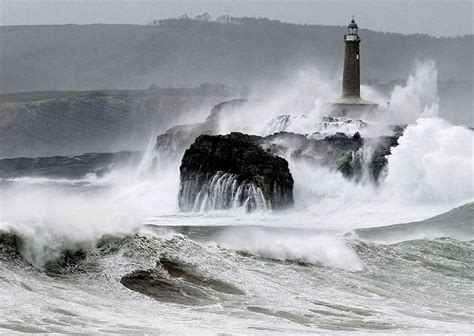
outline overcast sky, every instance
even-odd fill
[[[0,0],[1,6],[0,25],[61,24],[117,23],[144,24],[153,20],[179,16],[186,13],[191,16],[207,12],[214,18],[221,15],[266,17],[286,22],[331,25],[346,25],[353,14],[361,28],[389,32],[398,32],[406,34],[417,33],[424,33],[436,36],[453,36],[473,33],[473,1],[425,1],[421,0],[403,1],[357,1],[353,0],[339,1],[274,1],[270,0],[256,1],[235,0],[231,1],[179,1],[163,0],[159,1],[79,0],[42,1],[38,0]]]

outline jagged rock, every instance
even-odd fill
[[[350,179],[361,180],[364,176],[368,176],[372,181],[377,182],[388,161],[386,157],[391,154],[391,148],[398,145],[398,139],[404,130],[400,128],[397,133],[391,136],[383,136],[376,138],[363,138],[358,131],[352,137],[340,132],[322,139],[307,138],[304,135],[286,132],[281,132],[259,139],[258,143],[268,151],[276,155],[288,155],[297,160],[306,160],[311,162],[316,165],[329,167],[331,169],[340,171],[346,178]],[[367,153],[363,150],[366,149]]]
[[[267,152],[271,154],[283,157],[291,157],[298,160],[307,160],[317,165],[322,165],[341,172],[346,178],[358,181],[365,175],[377,182],[387,163],[386,155],[390,155],[390,148],[398,145],[397,139],[402,135],[405,127],[396,125],[392,127],[392,135],[384,136],[374,139],[363,138],[359,131],[354,132],[352,137],[342,132],[330,133],[339,128],[347,130],[353,128],[361,130],[368,125],[362,120],[353,120],[345,118],[324,117],[322,121],[314,127],[322,131],[309,134],[299,134],[283,131],[291,118],[307,123],[308,116],[300,116],[284,115],[274,119],[267,128],[266,137],[250,136],[251,140]],[[158,151],[165,152],[167,157],[175,157],[177,160],[199,135],[205,134],[209,135],[216,134],[219,128],[219,122],[232,113],[239,113],[239,108],[252,102],[242,99],[235,99],[214,106],[210,114],[203,123],[175,126],[157,138],[156,147]],[[363,150],[364,145],[370,145],[370,157]]]
[[[234,207],[243,207],[247,210],[264,209],[268,208],[277,209],[287,207],[293,204],[293,179],[285,159],[272,155],[261,148],[257,143],[263,138],[237,133],[221,136],[200,135],[184,154],[180,168],[181,180],[179,195],[179,206],[183,211],[214,209],[224,209]]]
[[[386,167],[388,162],[387,156],[391,155],[391,148],[398,146],[398,141],[399,135],[395,135],[391,136],[383,136],[373,139],[363,139],[367,149],[370,149],[367,154],[362,151],[362,146],[356,151],[351,151],[346,153],[340,162],[338,170],[347,178],[359,181],[366,175],[374,182],[378,182],[383,171]]]
[[[386,167],[388,162],[388,156],[391,155],[391,149],[398,146],[398,138],[403,134],[403,130],[399,133],[392,136],[382,136],[377,139],[375,144],[371,159],[369,165],[369,170],[371,173],[374,181],[379,181],[380,176],[383,171]]]
[[[304,135],[286,132],[280,132],[263,138],[258,142],[266,149],[277,155],[288,155],[297,160],[307,160],[319,165],[328,166],[334,169],[338,169],[343,158],[346,154],[358,151],[363,146],[363,138],[358,138],[350,137],[343,133],[339,133],[320,139],[314,139],[305,137]]]

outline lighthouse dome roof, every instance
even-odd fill
[[[349,22],[348,28],[358,28],[358,26],[353,17],[350,23]]]

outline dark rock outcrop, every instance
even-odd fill
[[[89,153],[72,157],[64,156],[41,157],[35,158],[20,158],[4,159],[0,160],[0,178],[13,178],[25,176],[60,178],[81,178],[88,174],[94,174],[99,178],[110,171],[113,167],[136,164],[140,160],[141,152],[133,152],[124,151],[113,153]]]
[[[165,257],[161,257],[157,264],[156,268],[145,270],[137,270],[122,277],[120,281],[122,285],[129,289],[148,296],[162,302],[168,302],[194,306],[214,303],[216,295],[222,294],[231,295],[242,295],[246,293],[229,283],[200,273],[195,266]]]
[[[363,178],[366,177],[373,182],[378,183],[383,172],[387,166],[388,162],[388,157],[391,153],[391,148],[398,146],[398,139],[400,135],[396,134],[391,136],[381,136],[377,138],[361,139],[361,147],[356,151],[347,152],[339,163],[338,170],[347,178],[359,181]]]
[[[308,161],[315,165],[329,167],[335,170],[340,170],[340,166],[344,161],[346,155],[357,152],[363,145],[364,140],[356,135],[352,137],[340,132],[322,139],[309,139],[304,135],[286,132],[280,132],[269,136],[265,137],[260,141],[263,146],[277,155],[281,155],[285,153],[296,160],[303,160]]]
[[[282,157],[290,157],[297,160],[306,160],[315,165],[324,166],[342,173],[346,178],[357,181],[367,178],[377,183],[388,162],[387,157],[391,152],[391,148],[398,145],[397,139],[403,134],[405,127],[401,126],[392,126],[392,131],[390,135],[381,136],[377,138],[364,138],[362,133],[356,132],[351,136],[341,132],[327,136],[311,134],[307,135],[293,133],[284,131],[280,131],[264,137],[256,136],[248,136],[249,140],[270,154]],[[215,105],[206,120],[202,123],[175,126],[162,135],[158,136],[155,148],[158,151],[165,153],[165,157],[173,157],[179,160],[187,148],[201,135],[216,135],[219,131],[219,123],[234,113],[240,113],[240,108],[253,103],[243,99],[235,99]],[[360,120],[341,120],[331,117],[325,117],[322,121],[323,128],[327,128],[330,123],[358,123],[361,128],[367,127],[366,123]],[[281,116],[282,120],[274,119],[280,122],[286,123],[291,116]],[[286,128],[278,124],[275,129]],[[229,178],[229,184],[233,178],[220,176],[224,179]],[[185,208],[193,207],[199,204],[189,205]]]
[[[258,143],[263,138],[237,133],[232,133],[228,135],[200,135],[184,154],[180,168],[181,180],[179,195],[179,205],[182,210],[187,211],[213,208],[214,209],[224,209],[234,207],[243,207],[248,211],[265,208],[280,209],[293,205],[293,179],[286,160],[271,154],[260,147]]]
[[[397,129],[393,135],[389,136],[381,136],[377,138],[363,138],[358,131],[353,136],[349,136],[344,133],[339,133],[320,139],[309,139],[303,135],[285,132],[280,132],[260,139],[259,142],[265,149],[277,155],[288,155],[297,160],[305,160],[319,166],[325,166],[341,172],[346,178],[360,181],[363,177],[367,177],[374,182],[377,183],[388,162],[387,156],[391,154],[391,148],[398,146],[398,138],[402,135],[403,129]]]

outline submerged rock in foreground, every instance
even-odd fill
[[[184,154],[180,168],[181,178],[179,196],[179,206],[182,211],[197,211],[213,209],[244,208],[248,211],[260,209],[279,209],[287,207],[293,204],[293,179],[286,160],[265,151],[257,143],[259,138],[239,133],[232,133],[228,135],[200,135]]]
[[[233,295],[245,295],[243,291],[229,283],[222,280],[210,277],[201,273],[194,267],[177,260],[173,260],[166,257],[161,257],[157,264],[156,268],[145,270],[137,270],[122,277],[120,281],[122,285],[129,289],[148,296],[159,301],[193,306],[210,304],[215,303],[216,295],[222,294]]]

